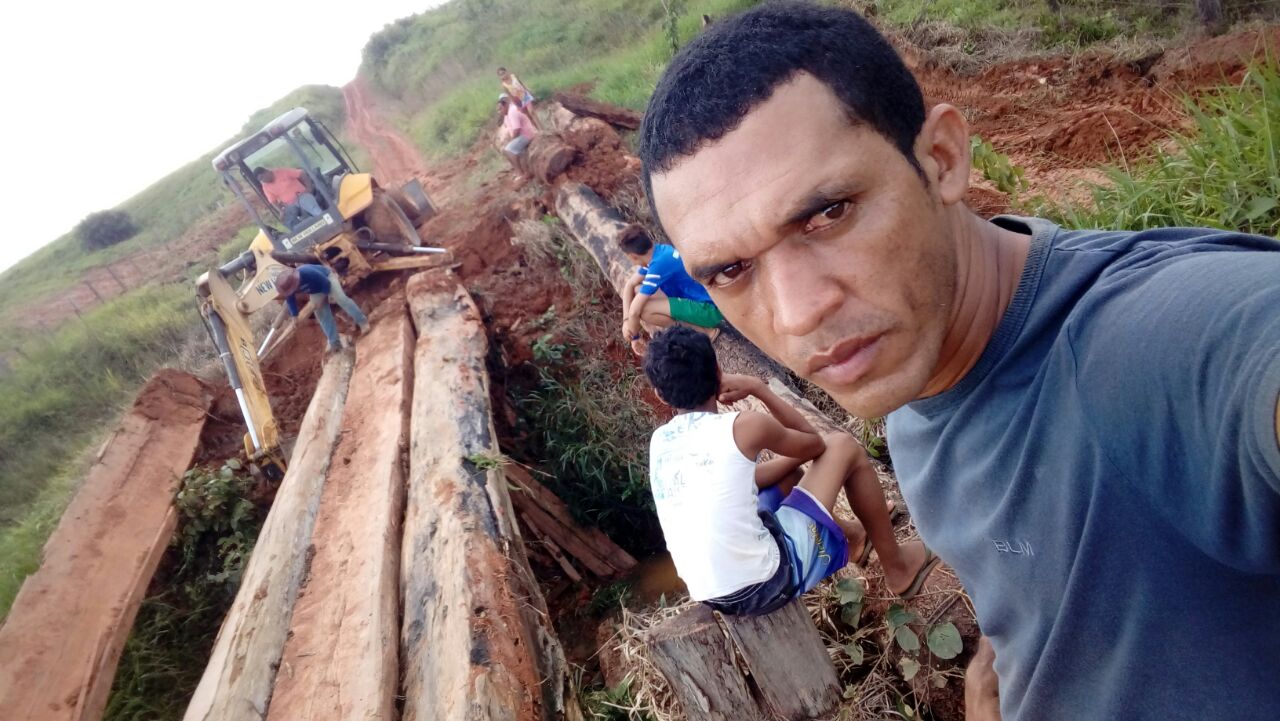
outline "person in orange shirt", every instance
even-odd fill
[[[291,230],[295,229],[301,220],[320,216],[322,211],[313,192],[310,179],[301,170],[294,168],[278,168],[270,169],[258,167],[254,172],[268,201],[280,210],[283,222]]]
[[[511,98],[514,105],[527,116],[535,128],[541,130],[534,112],[534,105],[536,98],[520,79],[504,67],[500,67],[497,71],[498,76],[505,93]]]

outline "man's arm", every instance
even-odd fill
[[[299,311],[296,300],[296,294],[291,294],[285,298],[285,302],[286,308],[290,316],[297,318]]]

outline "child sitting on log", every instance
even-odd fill
[[[702,329],[713,341],[724,318],[712,301],[705,287],[689,276],[678,253],[673,246],[655,243],[641,226],[633,225],[625,229],[618,239],[618,246],[631,261],[637,264],[637,272],[630,277],[620,292],[623,304],[623,333],[637,355],[643,355],[642,326],[652,334],[659,329],[669,327],[678,322]]]
[[[851,546],[860,565],[865,563],[873,546],[880,556],[889,590],[905,599],[916,595],[939,560],[919,540],[898,545],[881,488],[862,447],[847,433],[819,435],[797,410],[785,403],[758,378],[721,373],[711,341],[701,333],[679,326],[658,333],[650,342],[643,369],[662,400],[676,409],[676,416],[653,433],[650,450],[650,483],[668,550],[693,599],[728,614],[766,614],[787,604],[847,564]],[[750,411],[719,413],[717,403],[730,404],[748,396],[757,397],[773,415]],[[836,517],[832,512],[842,490],[861,524]],[[767,449],[777,457],[759,464],[756,458]],[[800,465],[812,460],[811,468],[801,473]]]

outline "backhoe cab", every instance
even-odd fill
[[[373,272],[435,266],[447,250],[423,246],[415,225],[435,213],[417,179],[396,190],[384,189],[367,173],[360,173],[339,141],[319,119],[311,117],[304,108],[294,108],[271,121],[259,131],[229,147],[214,158],[213,167],[227,187],[245,207],[260,231],[243,254],[197,279],[197,292],[202,316],[225,367],[247,425],[245,448],[255,470],[274,480],[283,476],[285,457],[258,361],[269,350],[275,328],[259,346],[247,318],[276,299],[275,277],[288,266],[317,262],[333,269],[349,288]],[[297,172],[316,203],[309,210],[271,202],[259,176],[260,170]],[[239,288],[231,287],[238,277]]]

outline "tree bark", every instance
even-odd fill
[[[401,296],[394,296],[371,313],[372,329],[360,341],[343,414],[342,429],[325,482],[310,548],[310,566],[296,601],[267,716],[270,721],[296,721],[340,719],[394,719],[396,690],[399,673],[397,636],[399,629],[399,535],[404,496],[402,461],[408,427],[408,413],[413,375],[411,360],[413,333]]]
[[[557,135],[550,133],[541,133],[533,138],[520,159],[524,171],[542,182],[549,184],[563,173],[573,163],[577,156],[577,151]]]
[[[0,707],[3,718],[30,721],[97,721],[104,711],[121,653],[151,579],[176,526],[177,514],[172,504],[180,476],[191,466],[211,401],[210,393],[196,377],[176,371],[162,370],[147,383],[100,453],[45,546],[40,568],[24,582],[0,631]]]
[[[796,721],[818,717],[831,711],[841,700],[841,687],[827,650],[809,615],[800,601],[794,601],[784,608],[764,616],[723,616],[721,620],[740,653],[759,693],[761,706],[772,716]]]
[[[329,357],[298,433],[290,463],[243,574],[240,589],[218,635],[211,658],[184,717],[184,721],[237,721],[253,711],[257,718],[265,714],[284,647],[295,601],[307,570],[308,551],[326,477],[342,423],[342,414],[354,363],[354,352],[346,351]]]
[[[768,717],[762,713],[741,673],[735,664],[733,647],[709,608],[700,603],[652,629],[646,641],[652,660],[666,679],[685,713],[685,718],[712,721],[765,721]]]
[[[477,307],[450,272],[434,271],[416,274],[407,285],[410,308],[420,334],[414,358],[416,380],[413,397],[408,492],[403,541],[401,582],[405,616],[402,628],[404,721],[455,719],[470,721],[553,719],[564,711],[565,662],[538,586],[527,561],[504,478],[492,419],[485,359],[488,343]]]

